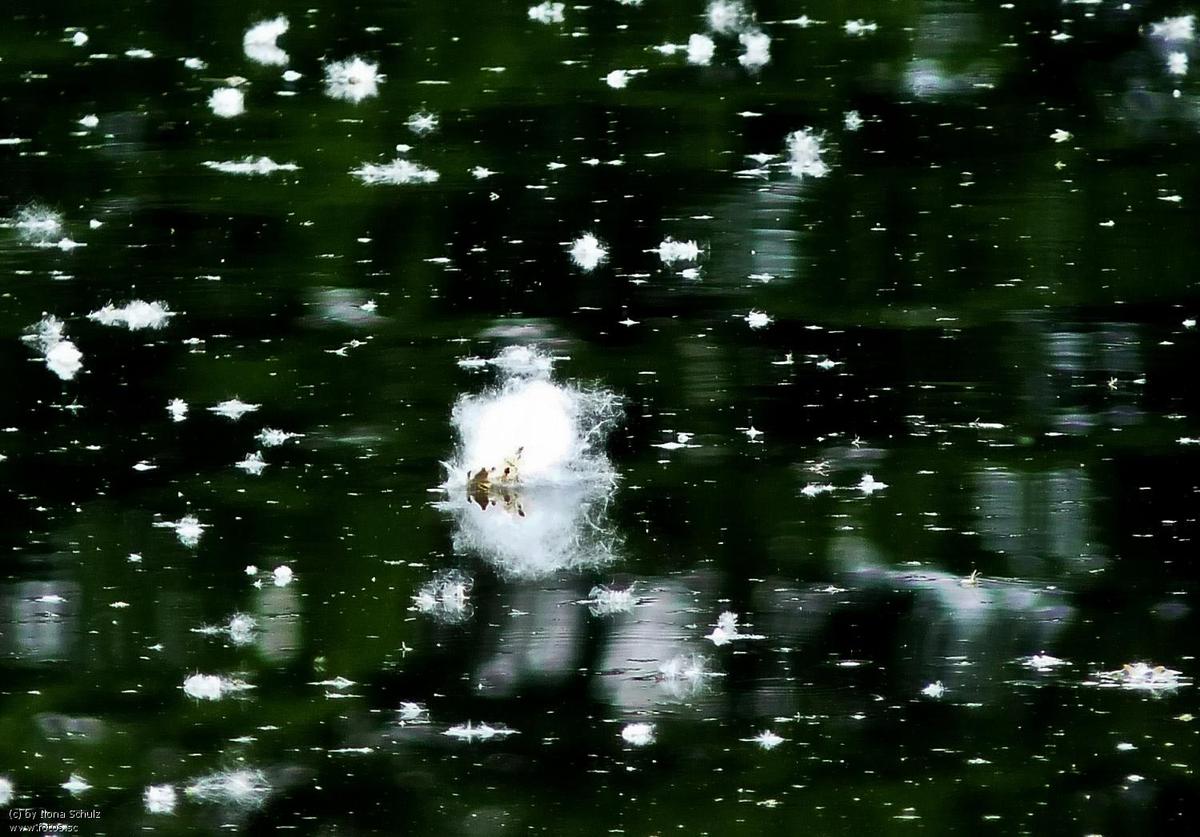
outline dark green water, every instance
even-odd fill
[[[531,21],[526,2],[34,2],[15,0],[0,19],[0,402],[0,811],[8,826],[69,816],[83,835],[180,834],[1185,834],[1197,828],[1197,477],[1200,86],[1168,71],[1169,52],[1194,53],[1195,41],[1166,42],[1149,24],[1188,9],[1173,2],[754,2],[771,62],[746,69],[736,35],[717,35],[711,65],[653,49],[709,30],[703,0],[567,5],[562,24]],[[455,444],[454,402],[495,385],[497,371],[458,363],[514,345],[556,355],[554,381],[613,392],[623,415],[604,446],[616,485],[582,497],[556,486],[523,492],[523,519],[503,506],[437,508]],[[355,104],[326,96],[321,65],[356,55],[379,64],[378,93]],[[82,354],[82,371],[62,381],[24,335],[50,314]],[[107,328],[87,315],[140,298],[176,312],[160,331]],[[287,64],[263,66],[242,53],[248,26],[285,13]],[[350,170],[394,156],[438,171],[436,183],[366,186]],[[797,178],[786,170],[785,135],[806,127],[822,135],[827,175]],[[423,613],[414,597],[434,579],[468,583],[461,614]],[[214,701],[185,695],[184,680],[203,673],[254,686]],[[207,99],[229,76],[243,76],[244,115],[217,118]],[[1097,676],[1137,661],[1178,671],[1142,688]],[[628,611],[599,616],[584,602],[595,584],[634,591]],[[604,242],[608,258],[590,273],[572,264],[567,249],[585,231]],[[250,155],[298,167],[254,177],[204,167]],[[32,203],[59,213],[62,227],[40,239],[15,223]],[[653,251],[666,237],[701,245],[699,261],[664,265]],[[727,610],[758,638],[718,645],[705,638]],[[254,619],[248,642],[197,630],[241,613]],[[515,732],[469,742],[444,733],[469,721]],[[163,525],[188,514],[206,527],[192,548]],[[709,677],[667,678],[679,657],[703,656]],[[260,408],[234,422],[207,409],[236,396]],[[171,785],[174,813],[148,811],[146,787]],[[628,723],[653,723],[653,742],[636,747],[621,736]],[[271,448],[254,439],[264,426],[303,435]],[[438,115],[437,130],[420,136],[405,123],[421,110]],[[267,466],[258,477],[234,466],[259,449]],[[1041,652],[1064,662],[1040,671],[1022,661]],[[638,70],[620,90],[604,81],[616,69]],[[785,740],[770,750],[751,740],[767,729]],[[178,397],[191,407],[177,423],[165,407]],[[857,18],[878,27],[855,37],[843,25]],[[244,780],[206,794],[213,775]],[[866,473],[887,488],[859,490]]]

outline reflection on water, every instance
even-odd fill
[[[453,542],[455,552],[478,555],[506,574],[530,577],[549,574],[565,569],[603,566],[615,560],[616,536],[606,519],[612,486],[589,482],[495,489],[481,496],[457,487],[440,507],[454,516],[455,528]]]
[[[99,809],[98,834],[293,831],[300,833],[906,833],[914,829],[1117,835],[1195,831],[1196,395],[1189,362],[1197,348],[1194,21],[1188,8],[1154,3],[809,3],[600,0],[596,3],[280,4],[256,11],[221,2],[15,5],[1,34],[0,365],[10,384],[0,407],[0,806]]]
[[[5,622],[6,654],[22,660],[47,663],[71,663],[79,652],[80,616],[79,596],[81,591],[76,584],[40,581],[27,581],[9,585],[4,596],[7,613]]]

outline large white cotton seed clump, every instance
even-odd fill
[[[719,34],[731,34],[737,32],[744,26],[748,15],[744,6],[739,0],[714,0],[709,4],[706,14],[709,28]]]
[[[36,243],[49,241],[61,232],[63,224],[63,218],[61,213],[35,203],[23,207],[18,211],[12,225],[25,240]]]
[[[231,118],[243,114],[245,110],[244,101],[244,94],[238,89],[231,87],[225,87],[214,90],[209,99],[209,106],[214,115],[223,118]]]
[[[512,347],[487,364],[498,370],[503,378],[497,387],[460,398],[452,411],[452,423],[459,441],[453,461],[447,463],[446,500],[438,506],[456,516],[455,550],[480,554],[507,574],[533,578],[562,568],[602,565],[615,557],[616,537],[604,523],[604,509],[617,477],[603,450],[603,441],[620,414],[619,399],[607,390],[558,383],[550,379],[552,358],[525,347]]]
[[[438,575],[426,582],[412,598],[415,611],[434,617],[438,621],[453,623],[466,619],[471,613],[470,592],[473,583],[470,577],[458,570],[449,570]]]
[[[453,726],[446,730],[443,735],[469,742],[478,740],[485,741],[498,737],[503,738],[517,733],[517,731],[504,726],[494,727],[487,723],[476,725],[469,721],[466,723]]]
[[[528,9],[528,15],[529,19],[542,24],[561,23],[564,21],[564,3],[560,2],[551,2],[551,0],[545,0],[545,1]]]
[[[300,167],[294,163],[277,163],[270,158],[265,156],[256,157],[248,156],[239,160],[221,161],[206,161],[202,164],[208,168],[222,173],[242,175],[268,175],[280,171],[296,171]]]
[[[542,484],[501,490],[484,509],[479,506],[477,497],[457,492],[439,507],[455,514],[457,523],[453,536],[454,551],[481,556],[505,575],[520,578],[538,578],[555,572],[606,566],[617,559],[620,542],[604,514],[611,491],[611,485],[592,482],[580,482],[555,485]]]
[[[132,331],[147,329],[159,329],[165,326],[173,314],[164,303],[156,301],[133,300],[119,309],[110,304],[89,314],[89,319],[109,327],[117,327],[122,326]]]
[[[162,521],[152,524],[157,528],[163,528],[172,529],[183,546],[195,549],[208,525],[200,523],[199,519],[192,515],[187,515],[176,521]]]
[[[367,98],[377,95],[379,83],[384,79],[378,71],[378,65],[356,56],[349,59],[327,64],[324,68],[326,94],[331,97],[356,104]]]
[[[585,272],[589,272],[593,270],[607,258],[607,250],[595,235],[589,232],[572,242],[569,254],[573,263]]]
[[[174,787],[168,784],[150,786],[146,788],[143,797],[144,805],[148,813],[157,814],[169,814],[173,813],[177,803],[177,795]]]
[[[352,171],[353,175],[367,185],[394,185],[427,184],[436,182],[440,177],[439,173],[435,170],[403,158],[398,158],[385,164],[375,164],[365,163]]]
[[[711,63],[715,52],[715,44],[712,38],[704,34],[694,33],[689,36],[687,44],[687,60],[689,64],[698,65],[707,65]]]
[[[185,795],[198,801],[245,808],[253,808],[261,806],[271,792],[271,787],[261,770],[241,768],[243,769],[218,771],[199,778],[185,789]]]
[[[588,604],[590,612],[598,617],[630,612],[636,603],[633,585],[622,589],[616,589],[601,585],[592,587],[588,597],[584,602]]]
[[[48,369],[62,380],[72,380],[82,368],[83,353],[65,335],[65,327],[62,321],[52,316],[48,315],[29,329],[29,333],[22,339],[36,348],[42,355]]]
[[[818,178],[823,177],[828,173],[829,169],[823,158],[824,150],[820,135],[807,127],[788,134],[785,141],[788,154],[787,166],[790,173],[797,178],[811,177]]]
[[[624,741],[633,746],[646,746],[654,742],[655,724],[640,722],[628,724],[622,729],[621,736]]]
[[[678,654],[660,665],[658,671],[659,680],[664,690],[674,698],[683,698],[695,695],[703,690],[708,680],[722,675],[710,670],[707,658],[697,654]]]
[[[243,47],[245,55],[251,60],[266,66],[285,66],[289,60],[288,53],[277,45],[276,40],[289,30],[289,22],[287,17],[281,15],[273,19],[261,21],[253,26],[244,34]]]
[[[1190,41],[1194,39],[1196,15],[1192,14],[1165,18],[1158,22],[1151,24],[1150,33],[1151,37],[1170,43]]]
[[[750,30],[739,34],[739,41],[745,50],[738,58],[739,63],[744,67],[751,70],[759,69],[770,62],[770,37],[759,30]]]
[[[592,421],[603,423],[610,420],[615,406],[611,394],[567,387],[539,378],[519,378],[507,382],[498,390],[460,399],[454,408],[452,420],[460,436],[460,467],[467,471],[496,466],[519,454],[519,474],[524,483],[540,481],[565,482],[607,470],[607,462],[596,448],[599,427],[591,426]]]
[[[679,261],[698,261],[700,253],[700,247],[694,240],[684,241],[678,241],[668,237],[661,242],[658,248],[652,251],[657,253],[664,264],[672,264]]]
[[[200,700],[207,700],[212,701],[219,700],[231,694],[253,689],[253,686],[243,681],[215,675],[196,674],[190,676],[184,681],[183,690],[190,697]]]

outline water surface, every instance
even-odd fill
[[[715,34],[711,64],[689,65],[684,44],[710,27],[703,0],[567,5],[562,23],[539,23],[517,2],[172,3],[10,2],[0,34],[0,218],[36,204],[62,215],[54,236],[0,235],[0,769],[14,810],[99,811],[78,833],[522,834],[1190,833],[1197,820],[1195,675],[1198,391],[1196,387],[1198,87],[1168,63],[1196,45],[1155,35],[1151,23],[1189,11],[1175,3],[755,2],[738,31],[769,34],[769,64],[746,68],[737,35]],[[504,378],[487,360],[516,345],[555,357],[553,382],[620,398],[620,420],[597,449],[613,481],[522,494],[524,519],[500,493],[486,511],[439,490],[457,453],[452,408]],[[378,93],[355,103],[327,96],[322,65],[358,55],[379,65]],[[62,381],[24,335],[48,314],[62,321],[83,369]],[[157,331],[107,327],[87,315],[137,299],[162,302],[175,314]],[[286,14],[285,65],[257,64],[242,49],[246,29]],[[366,186],[351,170],[402,158],[438,172],[437,182]],[[784,137],[804,128],[821,137],[825,175],[789,173]],[[1181,672],[1146,684],[1098,677],[1139,661]],[[590,231],[608,253],[590,273],[571,262],[571,244]],[[223,119],[207,103],[235,75],[246,112]],[[257,176],[206,166],[254,156],[290,167]],[[609,613],[587,603],[594,586],[631,591],[627,609]],[[699,258],[666,265],[655,251],[666,238],[699,245]],[[727,610],[758,640],[706,640]],[[163,784],[177,792],[173,813],[155,813],[144,792]],[[198,673],[249,686],[207,701]],[[259,408],[234,421],[208,409],[235,398]],[[299,435],[270,448],[256,437],[265,427]],[[177,525],[190,514],[202,528],[193,547]],[[439,118],[428,134],[406,124],[423,112]],[[618,90],[605,81],[613,70],[636,70]],[[166,410],[172,398],[190,405],[182,422]],[[234,467],[259,450],[266,468]]]

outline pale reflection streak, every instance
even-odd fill
[[[7,623],[0,632],[0,647],[7,654],[29,662],[71,662],[80,650],[78,646],[81,588],[73,582],[51,581],[25,581],[5,586],[3,598],[7,600]]]

